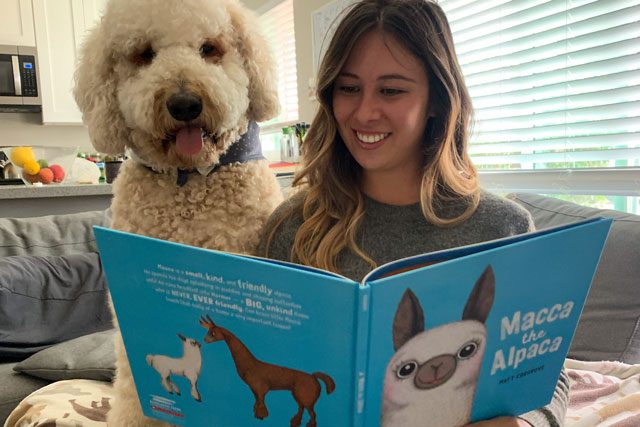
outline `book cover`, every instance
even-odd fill
[[[605,218],[405,259],[377,268],[361,284],[322,270],[291,264],[203,249],[98,227],[95,231],[101,257],[144,414],[179,425],[251,426],[312,425],[328,426],[421,425],[426,418],[441,426],[455,426],[504,414],[518,414],[543,406],[550,401],[611,223]]]

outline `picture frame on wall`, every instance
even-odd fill
[[[314,75],[317,71],[321,60],[329,44],[342,15],[348,7],[356,2],[356,0],[335,0],[318,9],[312,13],[312,39]]]

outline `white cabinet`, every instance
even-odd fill
[[[81,114],[72,96],[73,80],[73,75],[79,54],[79,49],[87,30],[96,24],[107,0],[33,0],[33,10],[36,44],[38,55],[41,87],[43,124],[82,124]]]
[[[35,46],[35,42],[32,7],[31,0],[2,0],[0,3],[0,45]]]

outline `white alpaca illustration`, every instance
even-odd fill
[[[425,330],[423,310],[415,294],[409,289],[405,291],[396,311],[393,326],[393,340],[395,352],[388,364],[385,373],[381,422],[383,427],[415,427],[429,425],[441,427],[458,427],[469,423],[473,401],[486,343],[486,329],[484,324],[492,307],[495,293],[495,280],[492,267],[488,266],[477,281],[466,303],[461,320]]]
[[[197,381],[201,371],[202,360],[201,355],[201,344],[197,341],[191,338],[187,338],[180,334],[177,334],[183,343],[183,354],[181,358],[173,358],[163,355],[146,355],[146,362],[158,372],[161,378],[162,386],[171,394],[175,393],[180,395],[179,387],[171,380],[171,375],[183,376],[189,380],[191,384],[191,395],[196,401],[201,402],[201,396],[197,388]]]

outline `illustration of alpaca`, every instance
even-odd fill
[[[146,362],[159,373],[161,379],[161,383],[165,390],[171,394],[175,393],[180,396],[180,391],[176,384],[171,380],[171,375],[183,376],[189,380],[191,384],[191,395],[196,401],[201,402],[201,395],[197,388],[197,383],[201,370],[202,361],[201,356],[201,344],[197,341],[193,339],[184,337],[182,334],[177,334],[183,343],[183,355],[179,358],[173,358],[163,355],[154,355],[150,354],[146,356]]]
[[[486,343],[486,329],[484,324],[492,307],[495,293],[495,280],[492,267],[488,266],[480,276],[469,296],[462,315],[462,320],[425,330],[423,310],[415,294],[409,289],[405,291],[396,311],[393,324],[393,342],[395,351],[386,368],[384,382],[381,423],[383,427],[408,426],[423,426],[428,419],[428,424],[440,427],[456,427],[466,425],[470,420],[472,406]]]
[[[306,427],[316,427],[316,415],[314,407],[321,393],[321,387],[318,379],[322,380],[325,384],[327,394],[331,394],[335,388],[335,383],[331,377],[321,372],[310,374],[297,370],[264,362],[257,359],[237,337],[227,329],[217,326],[208,315],[200,318],[199,323],[208,330],[204,339],[205,343],[224,341],[228,347],[235,364],[238,375],[250,388],[255,397],[254,416],[261,420],[269,415],[265,402],[265,395],[272,390],[290,390],[298,406],[298,411],[290,421],[290,427],[301,426],[303,413],[306,408],[310,418]]]

